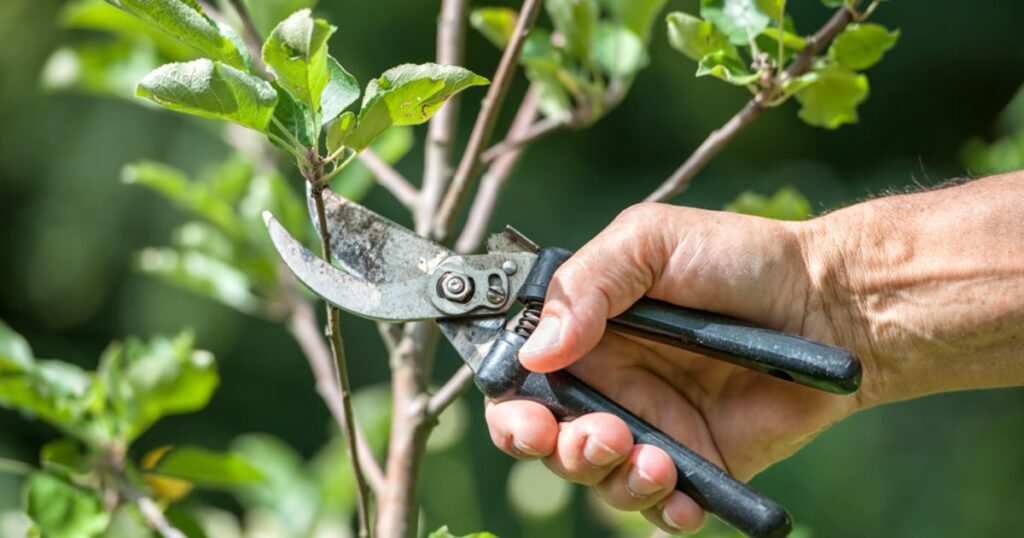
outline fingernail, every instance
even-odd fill
[[[628,475],[627,482],[627,488],[633,496],[642,498],[649,496],[662,490],[662,486],[655,481],[647,474],[642,470],[638,468],[634,468]]]
[[[513,448],[519,453],[524,456],[531,457],[540,457],[543,455],[540,451],[516,438],[513,438],[512,441]]]
[[[684,527],[673,519],[670,514],[667,505],[661,511],[661,517],[663,521],[667,526],[671,527],[676,530],[682,531]]]
[[[542,319],[539,325],[520,350],[520,356],[538,354],[556,346],[559,342],[561,330],[561,322],[557,317],[551,316],[547,316]]]
[[[583,448],[583,457],[589,463],[597,467],[603,467],[611,464],[620,459],[621,455],[596,439],[592,437],[588,437]]]

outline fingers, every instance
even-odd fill
[[[619,466],[603,481],[594,487],[595,492],[611,506],[621,510],[635,511],[648,509],[656,505],[671,494],[676,484],[676,469],[666,453],[659,448],[647,445],[635,445],[626,462]]]
[[[559,426],[551,412],[541,404],[524,400],[512,400],[500,403],[495,403],[488,401],[485,413],[492,441],[498,448],[512,456],[521,459],[532,459],[546,456],[554,452],[559,432]]]
[[[699,530],[703,525],[705,517],[704,511],[693,499],[678,491],[673,491],[663,502],[642,512],[646,519],[664,531],[673,534],[691,534]]]
[[[587,485],[594,485],[605,479],[630,453],[633,446],[632,435],[625,423],[621,419],[606,413],[595,413],[578,418],[574,421],[562,424],[555,451],[545,459],[545,464],[554,472],[563,478]]]
[[[629,209],[561,266],[550,283],[541,322],[519,353],[520,361],[530,370],[544,372],[560,369],[580,358],[597,344],[604,332],[606,320],[624,311],[649,289],[663,264],[666,251],[662,233],[664,229],[657,225],[660,206],[649,204]]]

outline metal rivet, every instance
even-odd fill
[[[518,266],[516,262],[512,260],[507,260],[502,264],[502,268],[503,272],[507,275],[512,275],[518,270]]]

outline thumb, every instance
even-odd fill
[[[649,206],[641,205],[627,210],[602,232],[578,251],[557,270],[550,283],[540,323],[519,352],[520,362],[530,371],[549,372],[563,368],[576,361],[595,347],[603,335],[607,319],[622,313],[645,294],[663,265],[665,248],[658,226],[648,222],[657,211]]]

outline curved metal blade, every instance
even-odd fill
[[[395,283],[419,278],[431,270],[447,257],[454,255],[449,249],[422,237],[402,226],[370,210],[335,193],[329,189],[324,189],[323,195],[331,252],[341,267],[350,273],[372,283]],[[312,199],[309,208],[314,224],[319,225]]]
[[[404,321],[436,318],[440,314],[425,292],[429,281],[429,274],[421,271],[418,277],[398,282],[372,282],[338,269],[309,250],[287,232],[281,224],[268,212],[264,212],[264,219],[270,233],[272,241],[285,263],[298,279],[316,293],[339,308],[360,316],[382,321]]]

